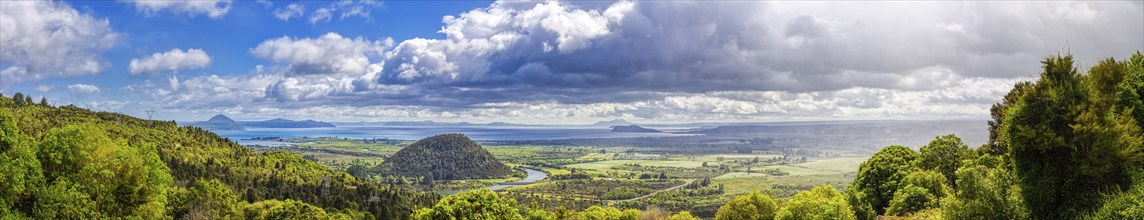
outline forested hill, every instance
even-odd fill
[[[139,216],[143,219],[162,219],[168,217],[202,219],[276,219],[293,217],[356,219],[406,219],[413,209],[434,203],[438,196],[363,182],[349,175],[289,153],[257,154],[231,141],[199,128],[178,126],[172,121],[149,121],[115,113],[95,112],[73,106],[53,107],[43,102],[35,103],[18,93],[19,100],[6,97],[0,98],[0,171],[0,217],[43,219],[102,219]]]
[[[491,154],[465,135],[459,134],[444,134],[425,138],[399,151],[381,164],[383,170],[399,175],[413,177],[424,176],[439,180],[469,179],[478,178],[498,178],[512,175],[511,169],[499,161]]]

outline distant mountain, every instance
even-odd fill
[[[615,120],[606,121],[602,121],[594,123],[592,126],[604,126],[608,127],[621,126],[628,126],[633,125],[635,124],[622,119],[613,119]]]
[[[382,162],[381,167],[389,173],[407,177],[430,176],[437,180],[477,179],[486,178],[502,178],[512,174],[512,169],[498,161],[495,157],[465,135],[461,134],[444,134],[425,138],[397,152]]]
[[[631,125],[627,126],[613,126],[611,132],[625,132],[646,133],[660,133],[661,131],[653,129],[644,128],[640,126],[636,125]]]
[[[245,130],[242,126],[235,121],[224,115],[221,114],[214,116],[207,121],[191,123],[190,126],[198,127],[209,130]]]
[[[242,121],[238,122],[239,125],[247,127],[275,128],[307,128],[330,127],[336,127],[332,123],[310,120],[297,121],[286,119],[279,118],[275,119],[261,121]]]

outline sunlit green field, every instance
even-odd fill
[[[861,163],[868,159],[868,157],[840,157],[838,158],[823,159],[804,163],[796,164],[796,166],[814,169],[825,170],[832,170],[842,172],[852,172],[857,171]]]
[[[695,160],[712,162],[717,161],[720,156],[725,160],[749,160],[753,159],[757,157],[761,160],[772,159],[770,158],[781,157],[781,155],[775,154],[709,154],[707,155],[697,156]]]
[[[645,166],[658,166],[677,167],[692,168],[701,167],[703,163],[702,161],[674,161],[652,160],[609,160],[603,161],[591,162],[567,165],[566,166],[570,168],[584,169],[607,170],[613,167],[625,164],[639,164]]]
[[[636,164],[647,167],[701,168],[705,162],[714,174],[711,183],[724,185],[725,191],[722,197],[729,197],[757,190],[768,192],[781,198],[789,197],[800,190],[805,190],[817,185],[830,184],[841,190],[853,180],[854,173],[867,157],[810,158],[810,162],[800,163],[765,162],[782,155],[774,154],[668,154],[665,160],[617,160],[618,155],[632,148],[568,146],[484,146],[488,151],[500,160],[511,166],[524,166],[538,169],[553,175],[563,175],[570,174],[572,169],[593,175],[598,179],[631,179],[633,176],[616,176],[632,173],[638,174],[642,172],[618,168],[627,164]],[[364,148],[375,154],[391,154],[401,149],[400,146],[377,143],[364,143],[359,140],[325,139],[311,139],[298,144],[299,146],[350,152],[357,152]],[[383,160],[378,158],[319,152],[296,152],[301,155],[312,155],[319,160],[342,161],[360,160],[372,163],[377,163]],[[453,181],[438,187],[443,189],[478,188],[501,182],[513,181],[515,179],[491,179],[481,180]],[[539,187],[553,187],[553,181],[549,180],[529,185],[513,187],[509,191],[520,192],[535,190]],[[763,172],[768,169],[775,169],[788,173],[784,176],[773,176]],[[724,164],[730,166],[730,172],[720,173],[717,168]],[[551,167],[529,165],[539,162]],[[746,163],[756,158],[762,161],[757,163]],[[673,179],[681,178],[672,173]],[[746,172],[749,166],[751,173]],[[568,181],[555,181],[565,183]]]
[[[713,184],[724,184],[725,190],[725,195],[733,195],[747,193],[758,190],[771,193],[780,198],[793,196],[797,191],[809,189],[819,185],[829,184],[840,190],[844,189],[849,183],[853,181],[853,173],[843,174],[803,176],[787,176],[775,177],[759,173],[748,174],[744,173],[729,173],[722,176],[712,179]]]

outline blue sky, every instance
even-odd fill
[[[111,28],[122,37],[109,49],[104,52],[103,58],[112,65],[99,73],[58,80],[49,80],[33,84],[16,85],[7,91],[35,91],[36,86],[64,88],[71,84],[82,83],[107,88],[123,87],[148,78],[162,79],[155,76],[133,76],[128,74],[128,63],[133,59],[178,48],[195,48],[207,51],[212,58],[211,64],[205,67],[179,71],[180,76],[245,74],[256,66],[268,63],[249,55],[250,48],[267,39],[286,36],[313,37],[333,32],[349,37],[409,39],[414,37],[440,38],[441,16],[455,14],[490,4],[492,1],[435,1],[355,2],[356,7],[363,7],[370,15],[340,18],[335,14],[331,21],[314,23],[307,20],[315,10],[337,3],[332,1],[266,2],[244,1],[231,2],[228,13],[216,19],[204,14],[179,12],[173,9],[146,11],[127,2],[109,1],[76,1],[66,3],[80,12],[97,19],[108,19]],[[290,4],[299,4],[308,9],[299,17],[283,20],[274,17],[274,12]],[[68,95],[67,89],[52,89],[56,92],[28,92],[60,98]]]
[[[813,120],[987,118],[989,105],[998,102],[1014,83],[1037,77],[1040,58],[1067,50],[1075,55],[1083,68],[1109,56],[1122,59],[1144,48],[1144,3],[1137,1],[1063,2],[939,2],[581,1],[284,1],[175,0],[169,1],[0,1],[0,91],[7,95],[18,92],[93,109],[143,116],[146,110],[155,110],[157,119],[187,121],[202,120],[219,113],[238,119],[302,118],[336,121],[391,121],[416,120],[574,124],[619,118],[639,122],[705,122]]]

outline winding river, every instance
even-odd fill
[[[487,189],[496,191],[514,186],[530,184],[547,178],[548,174],[544,172],[537,170],[525,168],[518,168],[523,170],[527,173],[527,177],[519,181],[513,182],[503,183],[487,187]]]

